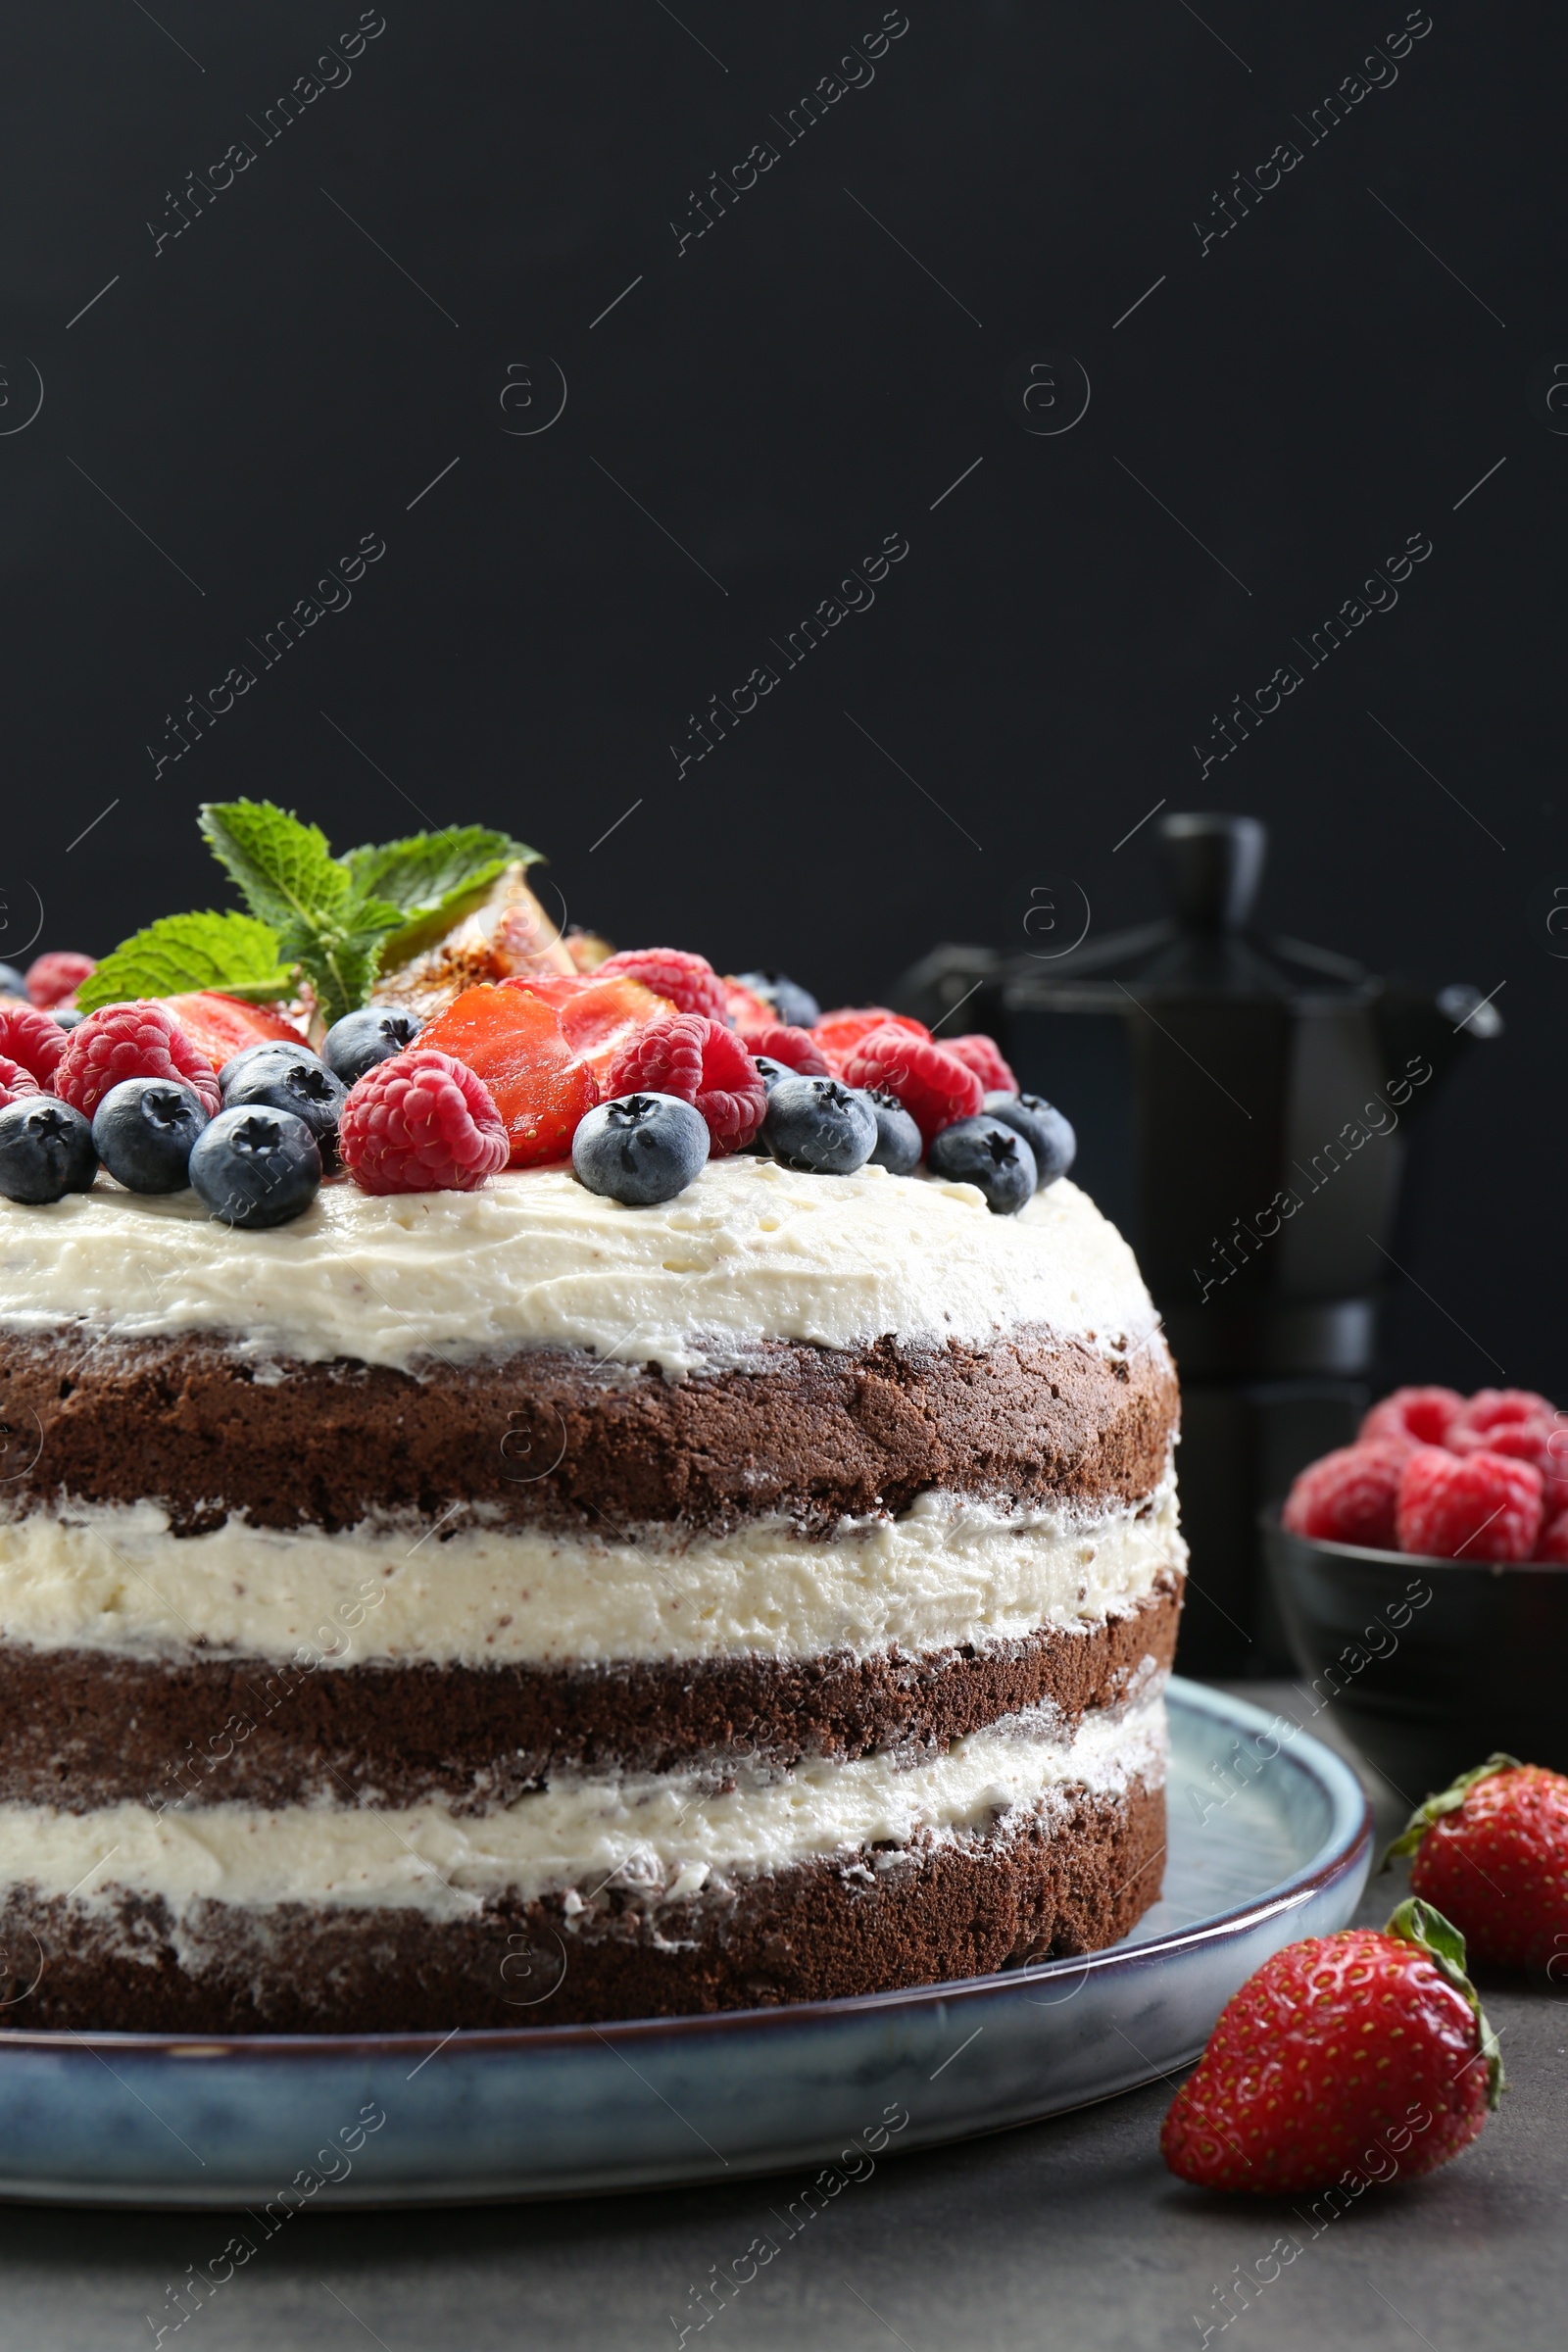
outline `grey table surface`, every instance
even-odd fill
[[[1156,2139],[1170,2088],[1158,2084],[1039,2126],[884,2164],[815,2218],[686,2342],[711,2352],[809,2344],[815,2352],[938,2352],[938,2347],[1188,2347],[1216,2342],[1292,2347],[1561,2347],[1568,2333],[1568,2002],[1505,1980],[1484,1987],[1513,2086],[1477,2146],[1431,2179],[1366,2196],[1314,2233],[1281,2201],[1209,2196],[1177,2183],[1161,2166]],[[381,2345],[388,2352],[489,2352],[489,2347],[673,2347],[701,2308],[689,2291],[735,2262],[801,2183],[778,2180],[548,2205],[355,2215],[314,2211],[164,2341],[229,2352]],[[150,2345],[170,2288],[223,2242],[222,2215],[0,2208],[0,2345],[87,2352]],[[1359,1916],[1381,1922],[1402,1888],[1402,1878],[1373,1880]],[[1381,1834],[1403,1821],[1401,1798],[1367,1774]],[[1237,1686],[1264,1706],[1283,1702],[1290,1685]],[[1235,2281],[1254,2279],[1245,2306]]]

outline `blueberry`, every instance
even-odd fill
[[[772,1005],[780,1023],[809,1029],[820,1017],[820,1007],[809,992],[780,972],[753,971],[739,976],[739,984]]]
[[[68,1031],[73,1030],[89,1016],[77,1008],[50,1007],[50,1015],[61,1029]]]
[[[778,1083],[797,1074],[787,1066],[766,1055],[755,1055],[754,1059],[766,1093],[770,1094]]]
[[[322,1158],[316,1137],[302,1117],[264,1105],[236,1103],[220,1111],[207,1126],[191,1151],[188,1180],[213,1216],[232,1226],[259,1229],[282,1224],[301,1214],[312,1202],[321,1182]]]
[[[349,1088],[375,1065],[414,1045],[421,1024],[405,1012],[371,1005],[344,1016],[329,1029],[322,1044],[321,1058],[330,1072]]]
[[[0,994],[16,997],[26,1003],[27,997],[24,975],[10,963],[0,962]]]
[[[295,1115],[304,1122],[318,1142],[327,1166],[336,1166],[337,1123],[348,1090],[317,1056],[285,1043],[270,1054],[265,1049],[235,1058],[240,1066],[224,1065],[230,1074],[223,1092],[224,1107],[253,1104]]]
[[[1029,1145],[1020,1132],[998,1117],[983,1114],[958,1121],[939,1132],[928,1149],[927,1161],[932,1173],[946,1179],[973,1184],[982,1192],[993,1214],[1015,1214],[1036,1191],[1036,1163]]]
[[[882,1167],[892,1174],[905,1175],[912,1172],[921,1158],[923,1147],[919,1129],[909,1112],[888,1091],[862,1090],[875,1114],[877,1126],[877,1141],[871,1152],[869,1164]]]
[[[119,1083],[101,1100],[92,1121],[93,1144],[109,1174],[129,1191],[144,1194],[166,1194],[188,1188],[190,1151],[208,1123],[208,1114],[192,1089],[168,1080],[138,1076]]]
[[[1068,1172],[1076,1154],[1076,1133],[1067,1118],[1038,1095],[993,1092],[984,1096],[983,1112],[1005,1123],[1025,1138],[1035,1157],[1039,1189],[1047,1188]]]
[[[770,1090],[761,1136],[776,1160],[790,1168],[811,1173],[848,1175],[862,1167],[878,1144],[876,1110],[864,1096],[830,1077],[787,1076]]]
[[[77,1110],[52,1098],[25,1097],[0,1109],[0,1197],[31,1205],[56,1201],[68,1192],[89,1190],[98,1167],[89,1121]]]
[[[219,1073],[220,1089],[225,1101],[229,1090],[241,1074],[264,1057],[273,1060],[291,1060],[312,1068],[322,1068],[321,1057],[301,1041],[281,1039],[263,1039],[244,1048],[221,1065]]]
[[[706,1121],[695,1106],[668,1095],[645,1092],[611,1101],[588,1112],[576,1129],[572,1149],[573,1172],[586,1189],[628,1205],[648,1205],[672,1199],[692,1183],[708,1160],[710,1140]]]

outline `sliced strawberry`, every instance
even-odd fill
[[[840,1008],[826,1013],[813,1025],[811,1033],[821,1053],[835,1071],[839,1071],[863,1038],[875,1030],[889,1025],[905,1029],[923,1039],[931,1035],[925,1025],[912,1017],[900,1015],[884,1007]]]
[[[215,1070],[220,1070],[227,1060],[249,1046],[270,1041],[303,1042],[303,1031],[272,1006],[253,1004],[218,992],[204,991],[170,996],[160,1001],[186,1037],[212,1060]]]
[[[551,975],[537,980],[514,976],[501,985],[533,994],[555,1008],[573,1055],[592,1070],[603,1096],[610,1066],[622,1042],[651,1020],[670,1016],[675,1008],[671,1003],[638,981],[624,975],[599,979],[589,976]]]
[[[593,1070],[575,1058],[558,1010],[532,990],[501,985],[468,989],[420,1032],[417,1045],[452,1054],[483,1080],[509,1132],[513,1167],[530,1166],[568,1158],[576,1126],[601,1096]]]
[[[730,1025],[741,1031],[772,1025],[778,1021],[779,1015],[773,1004],[754,993],[732,977],[724,977],[722,981],[726,1011]]]

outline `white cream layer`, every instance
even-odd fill
[[[1062,1179],[1012,1218],[992,1216],[974,1187],[897,1177],[870,1166],[850,1178],[798,1175],[769,1161],[741,1157],[711,1162],[688,1190],[662,1207],[628,1208],[587,1193],[564,1167],[504,1174],[478,1192],[372,1198],[343,1180],[326,1185],[303,1217],[266,1233],[235,1232],[209,1218],[193,1196],[134,1197],[107,1183],[40,1208],[0,1201],[0,1326],[38,1331],[85,1319],[90,1331],[130,1337],[200,1332],[231,1333],[259,1356],[342,1357],[405,1368],[423,1355],[540,1344],[587,1349],[623,1364],[658,1361],[670,1377],[745,1356],[767,1337],[846,1348],[894,1332],[906,1340],[985,1344],[1017,1325],[1043,1325],[1109,1350],[1136,1347],[1154,1329],[1155,1315],[1128,1246],[1084,1194]]]
[[[164,1897],[177,1917],[202,1900],[262,1907],[283,1901],[339,1906],[395,1905],[449,1919],[473,1914],[487,1897],[513,1889],[525,1900],[558,1888],[590,1891],[614,1881],[652,1902],[697,1893],[710,1885],[825,1857],[849,1859],[884,1839],[898,1847],[1020,1829],[1031,1817],[1061,1814],[1073,1789],[1118,1796],[1135,1781],[1164,1782],[1165,1711],[1157,1690],[1124,1712],[1087,1716],[1075,1740],[1060,1743],[1046,1715],[1011,1717],[912,1765],[886,1754],[842,1764],[814,1759],[771,1781],[713,1793],[695,1775],[650,1775],[554,1786],[486,1815],[457,1817],[433,1803],[395,1812],[315,1806],[265,1812],[236,1805],[163,1814],[126,1802],[83,1815],[0,1804],[0,1882],[23,1882],[91,1908],[115,1906],[120,1888]],[[870,1865],[885,1869],[894,1856],[871,1855]]]
[[[457,1533],[274,1533],[232,1520],[211,1535],[173,1539],[160,1506],[72,1507],[0,1522],[0,1642],[161,1657],[203,1642],[214,1653],[285,1660],[308,1650],[332,1667],[362,1661],[600,1663],[757,1655],[778,1658],[1007,1642],[1048,1625],[1078,1629],[1137,1605],[1166,1567],[1184,1563],[1173,1478],[1166,1479],[1146,1511],[1004,1515],[963,1495],[928,1494],[901,1517],[843,1522],[831,1541],[806,1541],[777,1519],[675,1547],[652,1534],[634,1545],[529,1531],[457,1527]]]

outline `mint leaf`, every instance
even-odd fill
[[[537,862],[539,855],[505,833],[475,824],[416,835],[376,847],[368,846],[348,852],[344,860],[358,890],[390,902],[410,913],[433,911],[457,895],[493,882],[508,862]]]
[[[403,924],[403,908],[356,881],[346,862],[332,857],[324,833],[269,802],[242,801],[203,805],[200,821],[205,839],[250,905],[253,914],[275,927],[279,957],[299,965],[313,984],[322,1017],[328,1025],[367,1002],[375,973],[380,943]]]
[[[282,932],[297,922],[313,928],[323,918],[336,913],[350,897],[352,887],[347,867],[332,857],[322,831],[269,803],[241,800],[227,804],[203,804],[198,820],[205,839],[257,916]]]
[[[510,864],[535,862],[539,855],[505,833],[476,825],[453,828],[439,834],[421,834],[376,847],[368,846],[347,853],[346,861],[357,885],[400,906],[406,915],[401,927],[382,943],[378,967],[383,972],[396,969],[432,945],[482,903]]]
[[[76,992],[76,1004],[86,1012],[116,1003],[212,988],[259,1002],[290,995],[295,973],[280,956],[277,934],[269,924],[247,914],[207,910],[162,918],[123,942],[102,962]]]

